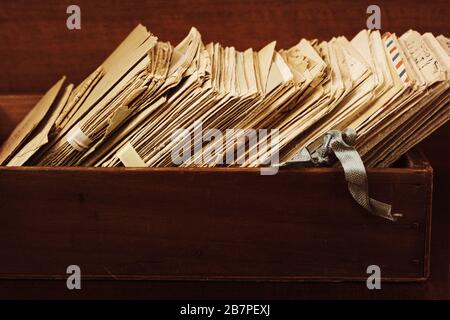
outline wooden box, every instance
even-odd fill
[[[114,279],[144,279],[163,264],[162,258],[147,257],[141,253],[149,248],[142,238],[151,243],[153,228],[144,236],[143,226],[137,226],[146,216],[155,226],[163,223],[151,216],[153,207],[141,198],[139,213],[117,212],[113,205],[126,199],[114,199],[91,205],[94,201],[85,191],[79,200],[73,190],[66,190],[63,196],[55,193],[50,201],[66,201],[64,206],[32,202],[41,192],[51,197],[42,187],[43,183],[29,177],[40,174],[51,180],[55,190],[70,176],[64,171],[43,172],[37,169],[0,169],[0,298],[328,299],[333,298],[374,299],[448,299],[449,153],[441,151],[450,139],[450,123],[420,144],[434,168],[433,237],[431,247],[431,275],[428,281],[382,283],[382,290],[368,290],[364,282],[118,281]],[[368,2],[363,0],[296,1],[296,0],[195,0],[195,5],[186,5],[186,0],[77,1],[82,11],[82,30],[68,30],[66,26],[68,1],[2,1],[0,13],[0,141],[2,142],[39,97],[23,95],[34,92],[43,94],[64,73],[72,83],[78,84],[103,61],[120,42],[139,22],[145,25],[162,40],[177,44],[193,25],[200,29],[204,42],[220,41],[222,44],[244,50],[249,47],[260,48],[277,39],[277,48],[289,48],[302,38],[325,40],[339,34],[351,38],[366,26]],[[423,280],[429,273],[431,171],[426,161],[413,152],[398,165],[410,167],[370,171],[369,175],[373,198],[394,202],[394,209],[405,214],[405,218],[396,225],[377,219],[355,205],[346,191],[342,172],[325,170],[313,184],[307,185],[309,171],[283,172],[283,177],[296,174],[295,178],[273,177],[284,181],[273,185],[278,198],[283,191],[290,195],[290,203],[261,209],[262,203],[233,222],[239,224],[237,230],[229,230],[229,242],[204,244],[198,261],[218,261],[218,256],[212,256],[211,248],[228,249],[222,254],[222,259],[238,256],[239,252],[233,251],[233,243],[247,244],[249,249],[257,235],[256,230],[245,239],[237,232],[246,228],[251,215],[258,215],[262,224],[272,218],[272,229],[266,227],[259,232],[269,232],[258,247],[267,251],[252,252],[262,261],[264,255],[273,257],[265,262],[266,273],[275,274],[279,270],[269,269],[267,261],[272,262],[274,269],[278,259],[298,260],[296,271],[305,271],[305,264],[322,274],[332,269],[323,259],[326,254],[338,261],[335,271],[345,265],[345,272],[336,272],[325,279],[354,279],[368,276],[365,274],[365,264],[382,264],[382,275],[386,279]],[[450,7],[447,1],[380,0],[376,4],[381,8],[382,29],[400,34],[410,29],[448,35]],[[246,209],[246,203],[256,203],[256,199],[236,196],[210,214],[204,225],[225,216],[227,209],[230,222],[238,215],[232,206]],[[67,264],[80,264],[83,276],[97,276],[82,286],[82,290],[67,290],[65,284]],[[316,217],[324,229],[321,234],[309,224],[305,215],[303,230],[295,226],[313,202],[322,208],[329,205],[317,214],[326,218]],[[290,226],[282,226],[288,215],[292,216],[291,234],[278,235],[278,257],[268,243],[275,243],[274,232]],[[166,217],[177,216],[171,228],[185,221],[193,207],[187,207],[181,197],[180,206],[186,206]],[[298,241],[292,249],[281,245],[294,238],[293,231],[301,232],[312,241]],[[195,240],[177,248],[177,252],[193,257],[195,252]],[[23,188],[19,185],[34,182],[38,189],[7,198],[15,190]],[[328,229],[337,222],[346,226],[333,234]],[[112,220],[124,219],[124,226],[114,230]],[[167,258],[171,251],[162,245],[171,239],[159,239]],[[323,198],[309,189],[321,185]],[[255,187],[254,198],[269,190]],[[208,200],[205,205],[212,206],[211,192],[202,197]],[[243,255],[237,261],[243,269],[247,260]],[[339,183],[339,194],[327,192]],[[400,194],[416,185],[417,192]],[[118,261],[131,261],[127,270]],[[86,187],[87,181],[70,182]],[[179,259],[178,272],[190,265],[182,265]],[[174,268],[174,258],[164,260]],[[371,255],[361,248],[373,247]],[[198,192],[199,188],[190,186],[189,192]],[[124,237],[139,229],[142,233]],[[214,186],[216,191],[222,187],[218,181]],[[269,180],[257,180],[269,186]],[[102,194],[97,190],[92,195],[98,197]],[[189,222],[199,217],[191,214]],[[335,240],[325,243],[325,237]],[[214,265],[204,265],[210,271]],[[160,210],[168,210],[170,203]],[[231,224],[222,225],[223,231]],[[168,185],[158,191],[167,191]],[[120,277],[128,271],[129,277]]]
[[[383,281],[424,281],[429,275],[431,220],[432,169],[424,156],[418,150],[412,150],[393,168],[368,170],[371,197],[392,204],[395,211],[405,216],[395,223],[373,216],[360,207],[349,195],[342,169],[331,168],[286,169],[273,176],[261,176],[258,169],[226,169],[153,168],[141,169],[115,168],[84,168],[0,167],[0,279],[67,279],[66,266],[79,265],[85,280],[113,279],[118,280],[170,280],[331,281],[364,280],[368,277],[366,270],[369,265],[380,265]],[[0,140],[4,139],[37,100],[38,96],[0,96]]]

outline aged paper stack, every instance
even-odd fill
[[[386,32],[363,30],[350,40],[340,36],[324,42],[301,39],[293,48],[277,50],[275,41],[258,50],[250,49],[241,51],[215,43],[204,44],[198,29],[192,28],[184,40],[175,46],[159,40],[140,24],[94,72],[76,87],[72,84],[64,85],[65,77],[58,81],[44,96],[13,132],[0,151],[0,165],[13,166],[33,165],[44,166],[139,166],[243,166],[252,167],[261,166],[277,152],[280,161],[289,161],[304,148],[315,150],[321,145],[324,134],[330,130],[356,129],[357,134],[356,147],[367,167],[386,167],[450,119],[450,42],[448,38],[411,30],[400,36]],[[224,133],[196,139],[195,134],[186,136],[186,132],[196,132],[200,126],[203,131]],[[173,159],[173,148],[192,151],[180,161]],[[238,131],[237,139],[224,139],[225,134]]]

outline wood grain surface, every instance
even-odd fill
[[[384,281],[422,280],[428,276],[428,241],[431,188],[431,173],[427,167],[370,170],[369,174],[372,197],[393,204],[396,211],[404,213],[404,217],[397,224],[372,216],[356,204],[348,193],[342,170],[333,168],[282,170],[273,176],[261,176],[258,168],[224,168],[151,168],[141,169],[119,168],[0,168],[0,226],[0,251],[2,255],[0,278],[66,278],[65,269],[73,260],[83,268],[83,279],[164,280],[268,280],[287,281],[310,280],[367,280],[366,268],[373,263],[382,267]]]

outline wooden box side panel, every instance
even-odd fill
[[[80,264],[85,278],[147,279],[254,280],[348,280],[367,279],[366,268],[370,265],[380,265],[384,280],[421,280],[427,276],[427,250],[429,171],[425,169],[400,169],[372,170],[370,174],[371,188],[374,198],[394,204],[395,210],[405,215],[400,222],[394,223],[372,216],[357,205],[349,196],[342,171],[334,169],[287,170],[273,176],[260,176],[258,170],[248,169],[223,170],[173,169],[154,169],[30,168],[0,168],[0,251],[2,255],[0,278],[64,278],[66,267],[72,264]]]

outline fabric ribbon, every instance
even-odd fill
[[[377,216],[393,221],[396,221],[402,214],[391,214],[392,206],[369,197],[369,191],[367,174],[362,160],[354,146],[357,135],[355,130],[349,128],[342,132],[337,130],[332,130],[326,133],[324,137],[322,146],[315,152],[312,155],[307,148],[303,148],[293,159],[280,165],[281,166],[291,166],[295,165],[308,166],[330,166],[338,159],[344,170],[346,180],[348,183],[348,188],[350,193],[356,202],[368,211]]]

